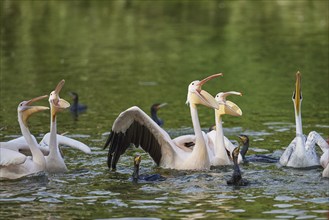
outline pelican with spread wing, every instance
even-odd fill
[[[142,149],[150,155],[157,165],[167,168],[186,170],[205,170],[210,168],[210,163],[206,145],[201,129],[198,116],[197,105],[201,104],[210,108],[216,109],[220,108],[215,99],[207,92],[202,89],[202,85],[211,79],[223,75],[221,74],[215,74],[200,81],[198,80],[191,82],[188,87],[187,102],[189,104],[193,127],[195,134],[195,145],[193,151],[187,151],[176,145],[169,135],[144,112],[139,107],[132,107],[121,113],[115,121],[112,127],[112,130],[105,145],[105,147],[109,146],[108,159],[108,167],[116,170],[116,165],[120,157],[132,143],[137,147],[141,146]]]

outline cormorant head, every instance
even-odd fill
[[[233,161],[237,161],[239,153],[240,153],[240,145],[234,149],[232,153],[232,155]]]
[[[247,135],[241,134],[239,135],[238,136],[243,146],[244,145],[249,144],[249,137]]]
[[[136,155],[134,158],[134,166],[139,166],[141,161],[141,156],[140,155]]]
[[[188,92],[186,104],[190,104],[190,105],[194,106],[198,104],[201,104],[214,109],[218,109],[219,108],[218,104],[214,98],[214,97],[204,90],[202,90],[202,85],[206,83],[208,81],[212,79],[217,77],[222,76],[222,73],[218,73],[210,76],[200,81],[198,80],[191,82],[189,86],[188,87]]]
[[[160,126],[162,126],[164,124],[163,120],[158,117],[157,112],[159,109],[167,105],[167,103],[157,103],[152,105],[150,110],[151,112],[151,117],[153,120],[154,121]]]
[[[71,92],[73,91],[69,92],[69,93],[71,96],[73,100],[77,102],[78,100],[78,94],[75,92]]]
[[[40,96],[27,101],[22,101],[18,106],[17,111],[21,118],[25,126],[27,126],[27,122],[29,117],[33,114],[37,112],[38,112],[50,109],[48,108],[50,107],[40,106],[32,106],[31,104],[35,102],[43,99],[49,97],[46,95],[42,96]]]
[[[161,108],[167,105],[167,103],[156,103],[152,105],[151,108],[151,112],[154,112],[152,111],[156,112]]]
[[[292,100],[293,100],[297,115],[301,114],[300,113],[301,104],[303,97],[302,98],[301,83],[301,73],[298,71],[296,74],[296,80],[295,89],[293,93]]]
[[[136,155],[134,158],[134,169],[133,174],[132,176],[134,181],[137,181],[139,176],[139,166],[141,161],[141,157],[140,155]]]
[[[249,148],[249,139],[247,135],[240,134],[239,136],[238,134],[238,136],[240,140],[240,145],[242,145],[242,149],[241,149],[240,153],[244,161],[247,158],[245,157]]]

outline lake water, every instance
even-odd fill
[[[2,219],[100,219],[121,218],[178,219],[215,218],[254,219],[327,219],[329,203],[329,180],[321,177],[322,168],[304,170],[284,168],[276,164],[253,163],[241,166],[243,176],[251,182],[250,186],[237,188],[225,185],[232,174],[232,167],[217,168],[206,172],[178,171],[158,168],[147,155],[139,150],[131,150],[121,157],[116,172],[110,172],[106,164],[107,150],[102,149],[113,122],[120,112],[136,104],[148,113],[152,102],[168,102],[167,106],[159,111],[159,115],[165,122],[164,127],[172,137],[193,132],[188,108],[185,104],[188,84],[193,80],[200,79],[214,73],[222,72],[224,77],[209,82],[203,88],[214,95],[219,92],[233,90],[243,92],[243,97],[230,97],[243,111],[243,117],[224,116],[224,134],[232,140],[237,141],[236,135],[243,133],[249,135],[251,142],[250,154],[259,152],[280,154],[295,136],[294,110],[291,98],[295,83],[295,73],[299,70],[302,74],[303,102],[302,106],[303,130],[306,135],[314,129],[325,138],[329,138],[328,1],[319,0],[309,1],[278,0],[266,1],[225,0],[209,1],[35,1],[3,0],[1,4],[1,77],[0,140],[4,142],[20,135],[17,119],[17,106],[19,102],[41,95],[49,94],[61,79],[67,80],[60,96],[71,102],[69,91],[78,92],[81,103],[88,104],[88,110],[75,121],[67,110],[58,115],[58,133],[64,133],[89,145],[93,152],[89,156],[71,149],[63,149],[69,172],[61,175],[41,175],[14,181],[2,181],[0,191],[0,215]],[[133,168],[133,157],[137,152],[143,155],[141,173],[159,173],[168,178],[162,182],[133,184],[130,179]],[[46,112],[33,116],[30,120],[30,132],[40,138],[49,130],[49,116]],[[205,130],[214,123],[214,115],[212,110],[200,106],[199,115],[201,125]],[[42,105],[48,105],[47,101],[41,101]]]

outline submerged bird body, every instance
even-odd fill
[[[87,110],[87,106],[79,103],[79,97],[77,93],[75,92],[70,92],[70,96],[71,95],[73,100],[73,104],[71,105],[70,110],[72,114],[75,118],[76,119],[78,118],[79,114],[80,114],[86,111]]]
[[[276,163],[280,160],[277,158],[275,158],[269,155],[264,155],[258,154],[246,156],[248,155],[246,155],[249,148],[249,137],[246,135],[241,134],[241,135],[237,136],[239,137],[242,144],[242,148],[240,152],[241,156],[242,154],[243,161],[244,163],[253,162],[272,163]]]
[[[114,169],[115,169],[120,156],[124,153],[128,146],[132,143],[137,147],[141,146],[143,150],[147,152],[150,155],[157,165],[167,168],[186,170],[205,170],[210,168],[210,164],[205,141],[201,129],[196,105],[201,104],[211,108],[218,108],[218,104],[212,96],[200,88],[204,83],[213,78],[220,76],[222,74],[215,74],[201,81],[194,81],[189,85],[188,90],[187,102],[190,104],[190,109],[193,127],[195,132],[195,145],[193,151],[186,151],[175,144],[175,143],[165,131],[140,109],[137,107],[132,107],[121,113],[115,121],[112,127],[112,131],[105,145],[105,147],[109,146],[108,161],[108,167]]]
[[[0,179],[16,179],[25,176],[45,171],[46,167],[45,159],[43,154],[37,146],[38,145],[35,139],[33,139],[31,134],[27,126],[27,122],[29,117],[34,113],[45,110],[49,109],[48,107],[38,106],[30,106],[30,104],[44,98],[48,96],[42,96],[30,100],[21,102],[18,107],[18,120],[20,125],[21,131],[29,146],[30,150],[32,154],[32,157],[29,157],[23,154],[16,151],[4,148],[0,148],[1,155],[0,164]]]
[[[238,158],[240,147],[238,147],[234,149],[232,153],[233,161],[233,170],[234,168],[233,174],[230,180],[227,181],[227,184],[230,185],[241,186],[245,186],[249,184],[249,181],[243,178],[242,177],[241,171],[238,164]]]
[[[320,142],[315,139],[313,140],[309,140],[310,134],[312,137],[312,131],[306,139],[303,133],[302,129],[301,108],[302,97],[301,86],[301,75],[298,71],[296,74],[296,84],[292,99],[294,104],[295,115],[296,129],[296,136],[286,149],[280,158],[280,164],[284,166],[292,167],[297,168],[302,168],[318,166],[321,164],[315,150],[315,142]],[[324,151],[329,148],[326,146],[320,147]]]
[[[134,158],[134,170],[132,176],[133,182],[144,181],[148,182],[163,181],[167,179],[159,174],[144,174],[140,175],[139,173],[141,160],[141,156],[140,155],[136,155]]]

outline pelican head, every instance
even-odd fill
[[[303,97],[302,99],[301,84],[301,73],[298,71],[296,74],[296,80],[295,91],[293,93],[292,100],[293,100],[297,115],[299,115],[300,114],[301,104]]]
[[[62,99],[59,97],[59,93],[64,85],[65,84],[65,80],[61,80],[56,87],[55,90],[50,93],[49,100],[50,105],[51,109],[51,113],[53,121],[54,121],[56,115],[58,111],[68,108],[70,105],[66,100]]]
[[[226,100],[226,97],[230,95],[237,95],[242,96],[242,93],[233,91],[229,91],[231,92],[221,92],[216,95],[215,99],[219,104],[219,109],[217,110],[220,116],[221,115],[228,114],[234,116],[241,116],[242,114],[242,112],[240,108],[234,103]]]
[[[187,99],[186,103],[195,106],[193,105],[201,104],[214,109],[218,109],[220,107],[214,98],[214,97],[204,90],[202,90],[202,85],[206,83],[208,81],[212,79],[224,75],[221,73],[217,73],[219,74],[214,74],[200,81],[198,80],[191,82],[189,86],[188,87],[188,92]]]
[[[25,126],[27,126],[27,122],[29,117],[33,114],[37,112],[38,112],[50,109],[48,107],[40,106],[32,106],[31,104],[35,102],[43,99],[49,97],[46,95],[42,96],[40,96],[27,101],[22,101],[18,106],[17,110],[19,115],[20,115]]]

